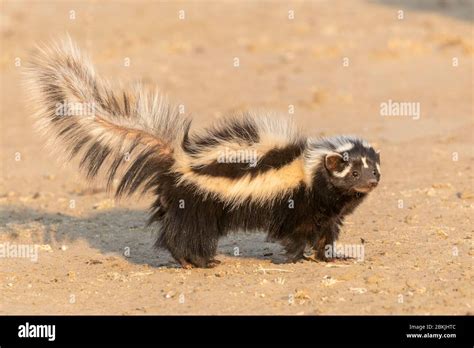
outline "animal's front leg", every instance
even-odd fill
[[[318,237],[314,246],[315,255],[318,260],[325,261],[330,261],[334,257],[333,253],[328,253],[328,250],[332,250],[333,244],[337,239],[339,234],[339,226],[336,222],[332,220],[321,226],[319,232]]]
[[[304,252],[306,245],[306,241],[294,240],[292,240],[285,243],[285,248],[286,252],[285,256],[286,258],[286,262],[291,263],[295,263],[304,259]]]

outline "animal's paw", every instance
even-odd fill
[[[220,262],[222,261],[220,261],[216,259],[211,259],[207,262],[206,267],[207,268],[213,268],[222,263]]]

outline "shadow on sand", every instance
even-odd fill
[[[18,237],[19,232],[27,230],[31,232],[31,242],[37,244],[66,245],[78,240],[85,240],[93,248],[98,250],[103,254],[120,254],[130,262],[137,264],[145,264],[155,267],[164,267],[175,268],[179,267],[167,251],[154,249],[153,245],[159,230],[158,226],[145,227],[147,216],[146,212],[124,209],[118,209],[103,211],[84,217],[77,217],[56,213],[45,212],[29,208],[14,206],[1,206],[0,211],[0,234],[6,234],[8,240],[13,241]],[[264,233],[238,233],[222,238],[219,243],[218,255],[235,256],[236,250],[240,253],[239,257],[269,260],[279,264],[282,260],[281,247],[277,244],[266,242]],[[130,251],[128,256],[124,255],[126,250]]]
[[[438,15],[451,17],[465,21],[472,22],[474,21],[474,2],[471,0],[369,0],[369,2],[393,7],[399,10],[424,12],[437,14]]]

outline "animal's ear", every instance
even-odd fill
[[[377,162],[381,163],[380,162],[380,155],[381,151],[380,150],[376,150]]]
[[[325,156],[325,166],[328,170],[332,172],[334,171],[338,171],[343,161],[343,156],[337,153],[332,153]]]

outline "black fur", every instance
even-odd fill
[[[252,178],[257,175],[262,174],[271,169],[278,169],[290,163],[303,153],[305,143],[301,142],[297,144],[291,144],[283,148],[274,148],[262,156],[254,166],[252,163],[221,163],[216,160],[208,165],[199,167],[193,167],[192,169],[196,174],[213,176],[216,177],[225,177],[233,179],[237,179],[250,174]]]
[[[224,126],[218,125],[208,129],[205,135],[194,135],[190,140],[189,133],[189,126],[187,129],[183,141],[182,147],[188,154],[196,156],[203,150],[216,145],[223,141],[230,140],[250,144],[259,142],[259,134],[256,126],[252,121],[251,116],[245,113],[241,115],[231,116],[226,117],[226,122]]]
[[[212,266],[219,238],[231,231],[243,229],[249,231],[263,230],[268,232],[268,239],[282,243],[287,251],[288,260],[293,262],[301,259],[307,246],[313,247],[319,259],[326,260],[324,253],[325,246],[336,241],[345,216],[349,214],[363,201],[367,194],[339,187],[333,184],[331,175],[322,163],[315,171],[311,189],[302,184],[291,192],[272,203],[256,204],[248,200],[236,207],[229,206],[226,202],[198,193],[197,188],[192,185],[175,186],[178,177],[173,174],[167,174],[162,177],[160,188],[155,192],[159,198],[155,202],[152,209],[158,212],[151,216],[150,223],[160,222],[160,234],[155,246],[165,248],[171,252],[172,256],[184,266],[191,265],[202,267]],[[358,161],[358,156],[367,154],[374,164],[380,160],[373,149],[357,145],[350,151],[354,161]],[[222,175],[226,177],[228,173],[224,171]]]
[[[183,116],[157,95],[146,91],[143,87],[115,92],[108,84],[96,77],[89,61],[82,56],[71,39],[42,51],[27,70],[36,95],[33,102],[42,125],[53,138],[58,138],[65,144],[63,149],[71,158],[78,157],[88,179],[94,178],[104,169],[109,189],[116,177],[119,181],[115,196],[149,192],[154,193],[155,199],[150,209],[149,224],[158,223],[159,236],[155,246],[166,248],[182,266],[208,267],[214,265],[218,239],[229,232],[242,229],[248,231],[263,230],[268,232],[268,239],[281,242],[286,249],[290,262],[301,259],[306,246],[314,247],[317,258],[324,259],[324,247],[337,239],[345,216],[353,211],[380,180],[380,157],[376,151],[358,138],[344,137],[315,140],[302,137],[285,123],[274,124],[268,119],[260,124],[252,114],[228,117],[204,133],[189,135],[191,120]],[[274,196],[256,201],[251,195],[243,201],[230,202],[210,193],[190,182],[182,179],[183,172],[175,167],[187,165],[183,158],[195,160],[215,147],[223,148],[230,142],[234,148],[254,149],[264,142],[262,134],[275,135],[278,141],[258,159],[255,166],[244,163],[221,163],[216,160],[206,164],[196,161],[199,165],[190,168],[193,176],[222,180],[226,185],[231,180],[254,179],[261,175],[270,175],[292,162],[302,167],[290,173],[296,178],[283,188],[277,185],[288,182],[278,177]],[[65,116],[56,113],[56,105],[71,102],[94,104],[94,118],[78,114]],[[344,154],[337,152],[342,148],[348,148]]]
[[[316,249],[318,258],[324,259],[324,246],[331,243],[338,238],[339,230],[345,215],[351,212],[365,198],[364,194],[341,192],[330,185],[322,173],[318,172],[313,183],[318,189],[307,191],[303,185],[271,205],[257,205],[248,201],[236,208],[231,208],[224,202],[203,197],[191,186],[177,187],[172,185],[176,178],[169,176],[164,180],[158,194],[166,203],[166,207],[162,206],[161,199],[154,203],[154,208],[161,211],[164,207],[166,212],[152,217],[152,222],[161,221],[160,235],[156,245],[168,249],[175,259],[184,264],[189,263],[199,267],[206,267],[215,255],[218,239],[231,231],[242,229],[249,231],[262,230],[268,231],[268,239],[281,242],[286,247],[290,262],[301,259],[306,246],[311,245]],[[292,199],[295,205],[289,204]]]

